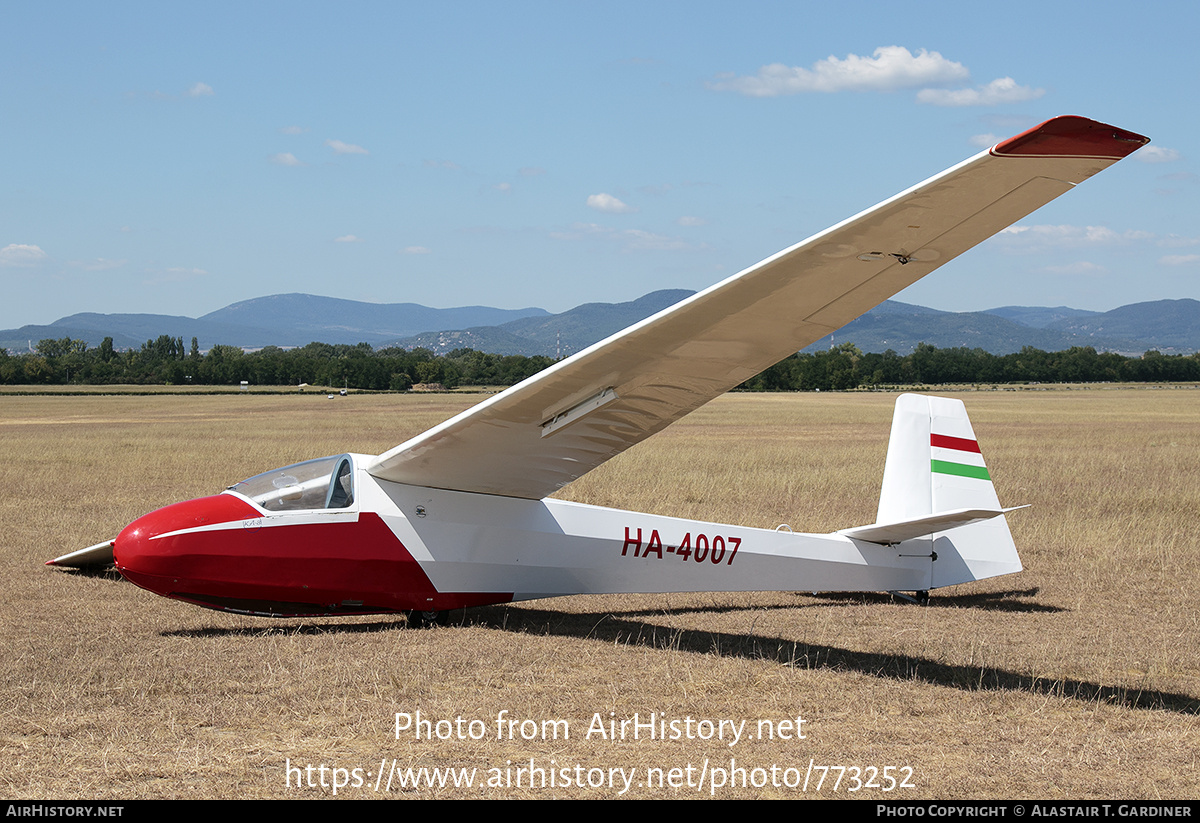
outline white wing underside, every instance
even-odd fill
[[[974,157],[878,205],[773,256],[553,366],[377,457],[367,468],[373,476],[405,484],[533,499],[545,497],[764,369],[833,332],[942,265],[1100,171],[1146,142],[1141,136],[1079,118],[1058,118]]]

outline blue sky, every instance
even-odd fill
[[[587,301],[625,301],[662,287],[700,289],[966,158],[990,144],[1059,114],[1083,115],[1148,135],[1151,145],[901,294],[901,299],[956,312],[1013,304],[1105,309],[1143,300],[1200,296],[1199,6],[1188,3],[829,3],[643,3],[7,3],[0,15],[7,36],[0,57],[0,280],[0,329],[45,322],[80,311],[200,315],[237,301],[274,293],[301,292],[380,302],[566,309]]]

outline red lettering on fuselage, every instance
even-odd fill
[[[658,559],[664,559],[664,555],[673,555],[678,559],[686,561],[690,559],[698,563],[708,562],[717,566],[732,566],[742,541],[739,537],[718,535],[710,536],[705,533],[686,532],[678,545],[665,545],[657,529],[652,529],[643,552],[642,529],[638,526],[635,538],[628,525],[624,529],[625,537],[621,552],[621,556],[629,556],[629,547],[633,547],[632,557],[646,558],[653,554]]]

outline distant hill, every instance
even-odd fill
[[[1065,318],[1051,323],[1047,328],[1091,339],[1129,338],[1146,344],[1142,349],[1153,347],[1163,351],[1192,351],[1200,349],[1200,301],[1191,299],[1153,301],[1123,306],[1110,311],[1085,317]]]
[[[1036,328],[1045,328],[1051,324],[1061,320],[1093,316],[1101,313],[1099,312],[1071,308],[1064,306],[1050,308],[1044,307],[1012,306],[1006,306],[988,310],[984,313],[996,315],[1020,324]]]
[[[302,346],[314,341],[353,344],[365,342],[375,345],[426,331],[498,324],[521,318],[550,316],[546,309],[534,308],[510,310],[476,306],[436,309],[412,303],[378,304],[301,294],[282,294],[242,301],[197,318],[167,315],[82,313],[65,317],[48,325],[34,325],[0,331],[0,346],[19,352],[41,339],[69,337],[84,340],[91,346],[98,346],[105,336],[112,336],[116,348],[138,348],[147,340],[163,335],[183,338],[186,346],[195,336],[205,350],[217,343],[252,348],[274,345],[284,347]]]
[[[568,356],[674,304],[695,293],[688,290],[660,290],[626,303],[594,303],[584,304],[561,314],[518,319],[494,327],[480,327],[418,335],[394,343],[406,348],[425,347],[441,355],[460,347],[505,354]]]
[[[817,351],[841,342],[852,342],[864,351],[909,353],[922,341],[941,348],[963,347],[981,348],[998,355],[1015,352],[1026,346],[1054,352],[1081,345],[1131,355],[1156,348],[1165,353],[1200,351],[1200,302],[1189,300],[1137,304],[1103,313],[1068,308],[1008,307],[981,312],[954,313],[888,300],[830,336],[813,343],[806,351]],[[653,292],[636,301],[619,304],[585,304],[562,314],[516,320],[502,325],[427,333],[395,342],[407,348],[422,346],[441,355],[459,347],[505,354],[569,355],[694,293],[684,290]]]
[[[198,318],[166,315],[80,313],[48,324],[0,331],[0,346],[20,352],[41,339],[71,337],[97,347],[105,336],[112,336],[117,348],[134,348],[163,334],[182,338],[187,346],[195,336],[204,350],[218,343],[254,348],[270,345],[293,347],[313,342],[426,347],[440,354],[462,347],[503,354],[568,356],[693,294],[685,290],[663,290],[623,303],[588,303],[556,315],[539,308],[508,310],[477,306],[437,309],[411,303],[377,304],[300,294],[274,295],[236,303]],[[865,351],[908,353],[923,341],[941,348],[964,346],[1003,355],[1030,346],[1053,352],[1080,345],[1130,355],[1154,349],[1167,353],[1189,353],[1200,349],[1200,301],[1185,299],[1137,303],[1101,313],[1062,307],[1003,307],[982,312],[952,313],[889,300],[808,349],[815,350],[850,341]]]
[[[1008,354],[1030,346],[1046,351],[1058,351],[1077,346],[1092,346],[1098,350],[1116,351],[1127,354],[1140,353],[1153,346],[1118,337],[1085,336],[1070,331],[1038,328],[986,312],[952,313],[895,301],[886,302],[850,323],[830,337],[823,338],[805,351],[816,351],[840,342],[854,342],[862,351],[881,352],[890,349],[906,355],[923,342],[942,348],[966,347],[984,349],[993,354]]]
[[[309,342],[348,343],[368,342],[377,345],[384,342],[425,332],[480,326],[493,326],[522,318],[537,318],[550,316],[546,310],[539,308],[509,310],[478,306],[438,309],[412,303],[377,304],[343,299],[293,293],[263,297],[239,302],[202,316],[201,321],[229,326],[262,329],[275,333],[273,345],[303,345]],[[290,335],[286,342],[279,342],[279,332]]]

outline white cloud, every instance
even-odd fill
[[[505,193],[510,193],[513,187],[511,183],[505,182],[501,182],[492,187],[498,191]]]
[[[694,248],[681,238],[658,234],[638,229],[617,229],[599,224],[579,222],[572,224],[569,231],[557,231],[549,233],[552,238],[562,240],[580,240],[588,238],[597,238],[620,244],[623,251],[676,251]]]
[[[10,244],[0,249],[0,266],[11,267],[30,267],[36,265],[49,256],[37,245],[17,244]]]
[[[544,168],[537,167],[523,167],[517,171],[519,175],[525,177],[538,176],[546,173]]]
[[[586,203],[589,207],[599,211],[615,214],[635,213],[637,209],[626,204],[619,199],[607,193],[600,193],[588,196]]]
[[[353,154],[368,155],[369,153],[366,149],[361,146],[353,144],[349,144],[339,140],[331,139],[325,140],[325,145],[333,149],[334,153],[338,155],[346,155]]]
[[[1004,139],[992,133],[986,133],[982,134],[974,135],[968,141],[970,145],[980,148],[990,148]]]
[[[960,63],[948,60],[939,53],[921,49],[915,54],[900,45],[876,48],[871,58],[850,54],[843,60],[832,56],[813,64],[812,68],[790,67],[780,63],[763,66],[755,76],[724,75],[720,80],[708,84],[713,90],[727,90],[754,97],[772,97],[782,95],[815,92],[868,91],[888,91],[967,81],[970,72]]]
[[[340,236],[335,238],[334,242],[341,243],[354,243],[363,242],[363,239],[352,234]]]
[[[1043,270],[1054,274],[1073,275],[1093,275],[1100,274],[1107,271],[1104,267],[1097,264],[1086,261],[1078,261],[1070,264],[1055,266],[1046,266]]]
[[[1043,225],[1016,225],[1002,230],[996,237],[1000,247],[1017,252],[1030,252],[1050,248],[1073,248],[1122,245],[1139,242],[1163,243],[1163,239],[1150,232],[1135,230],[1120,232],[1101,226]]]
[[[306,165],[297,158],[291,152],[284,152],[272,155],[268,158],[271,162],[279,165],[296,167]]]
[[[291,135],[297,135],[305,133],[309,130],[308,129],[300,126],[293,125],[291,126],[287,126],[280,129],[280,133]]]
[[[1181,155],[1177,150],[1153,145],[1147,145],[1135,152],[1134,157],[1142,162],[1151,163],[1173,162],[1181,159]]]
[[[707,220],[699,217],[691,216],[682,216],[676,221],[679,226],[692,227],[702,226],[707,224]]]
[[[964,106],[987,106],[1026,101],[1040,98],[1045,94],[1045,90],[1018,85],[1010,76],[994,80],[985,86],[972,89],[923,89],[917,93],[917,102],[941,106],[957,107]]]
[[[1160,258],[1158,262],[1163,265],[1173,266],[1186,265],[1200,263],[1200,254],[1191,254],[1189,255],[1168,255]]]
[[[95,258],[88,261],[76,261],[71,263],[71,265],[80,267],[87,271],[104,271],[119,268],[128,262],[126,259],[114,260],[103,258]]]
[[[1200,237],[1192,237],[1171,234],[1161,237],[1158,242],[1158,245],[1169,248],[1180,248],[1200,245]]]
[[[627,250],[666,250],[670,251],[686,249],[688,244],[681,239],[635,229],[622,231],[621,235],[625,241]]]
[[[432,252],[429,248],[422,246],[409,246],[400,251],[404,254],[417,255],[429,254]]]
[[[188,97],[213,96],[214,94],[214,89],[209,85],[202,82],[198,82],[191,86],[186,93]]]

